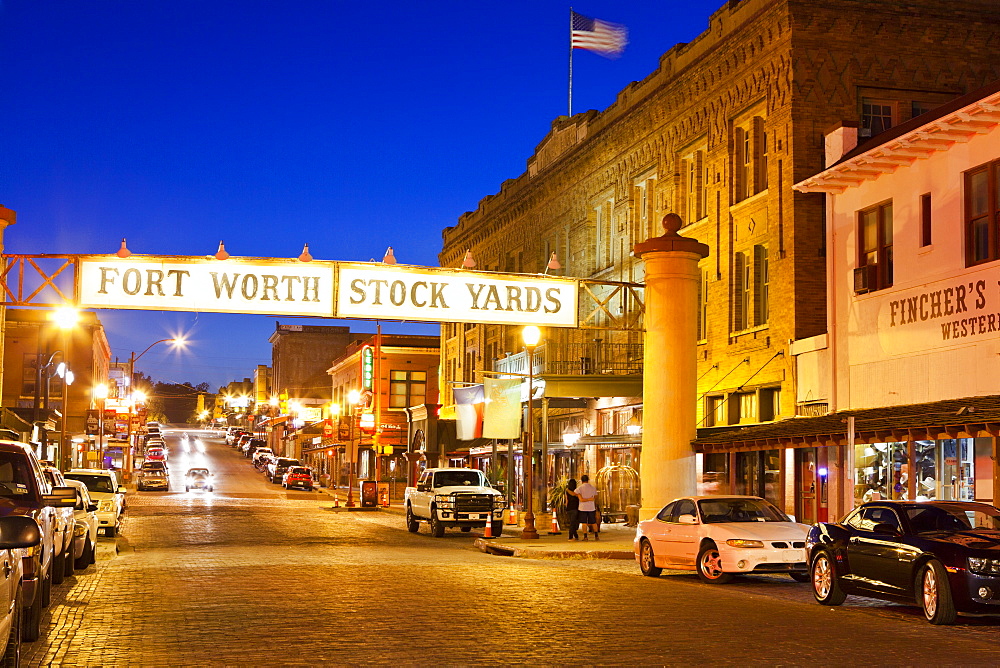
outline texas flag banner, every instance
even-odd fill
[[[589,50],[609,58],[621,55],[628,42],[628,35],[626,26],[587,17],[571,11],[571,48]]]
[[[484,438],[505,439],[516,439],[521,437],[521,379],[494,379],[488,378],[484,380],[485,406],[483,428],[483,434]]]
[[[456,406],[456,435],[458,440],[467,441],[482,437],[484,404],[484,389],[482,384],[475,384],[462,387],[457,387],[453,390]]]

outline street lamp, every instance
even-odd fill
[[[69,368],[70,350],[68,332],[79,322],[80,314],[77,309],[70,307],[59,307],[52,313],[51,318],[62,331],[62,344],[64,361],[57,368],[57,374],[62,377],[62,399],[61,408],[62,416],[60,424],[60,440],[58,450],[58,461],[63,461],[63,471],[71,468],[71,450],[66,441],[68,409],[68,386],[72,383],[73,375]]]
[[[354,463],[356,450],[354,444],[354,439],[356,416],[356,408],[361,400],[361,393],[357,390],[350,390],[347,397],[350,407],[350,436],[348,452],[348,493],[346,507],[354,507],[353,492],[353,485]]]
[[[99,427],[98,432],[99,436],[98,447],[98,459],[99,463],[98,468],[103,468],[104,440],[104,415],[106,400],[109,392],[106,384],[102,383],[94,387],[93,391],[93,395],[98,407],[99,415]]]
[[[139,359],[155,346],[161,343],[172,343],[176,347],[182,347],[186,341],[182,338],[166,338],[153,342],[137,355],[134,351],[131,352],[129,360],[128,383],[128,390],[131,396],[128,429],[128,440],[130,451],[125,462],[125,472],[126,478],[130,478],[132,469],[133,453],[131,449],[136,448],[133,442],[132,421],[132,411],[135,406],[136,401],[141,403],[145,401],[146,395],[135,389],[134,367],[137,360]]]
[[[528,377],[527,424],[525,443],[522,452],[522,469],[525,500],[525,507],[524,526],[520,537],[524,539],[538,539],[539,535],[534,524],[533,503],[533,478],[532,474],[534,446],[533,437],[533,356],[541,335],[539,328],[535,326],[526,326],[522,332],[522,339],[524,343],[527,357]]]

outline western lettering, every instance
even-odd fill
[[[277,292],[278,276],[265,274],[260,276],[263,283],[261,293],[261,300],[269,300],[280,301]],[[270,293],[274,297],[269,297]]]
[[[236,273],[231,279],[228,273],[222,273],[220,278],[219,272],[209,272],[213,279],[217,299],[221,298],[224,290],[227,299],[232,299],[232,293],[236,286],[236,282],[240,274]]]
[[[125,271],[122,280],[122,288],[125,293],[131,295],[135,295],[141,290],[142,279],[139,270],[135,268],[130,268]]]
[[[926,309],[926,306],[928,302],[928,295],[924,294],[919,296],[919,307],[920,317],[921,321],[926,321],[930,315]]]
[[[418,307],[422,307],[426,306],[426,301],[418,301],[417,292],[417,287],[422,287],[426,289],[428,287],[426,282],[422,281],[417,281],[411,286],[410,291],[410,301],[414,306]]]
[[[256,298],[259,285],[258,279],[255,274],[245,274],[242,281],[241,290],[243,298],[249,300]]]
[[[392,281],[389,292],[389,298],[391,303],[395,306],[401,306],[406,302],[407,292],[406,286],[404,282],[400,280]]]
[[[507,292],[507,306],[505,310],[510,311],[515,310],[513,305],[516,304],[516,310],[519,312],[523,311],[521,304],[521,287],[508,285],[506,288]]]
[[[890,301],[890,326],[896,326],[896,321],[897,311],[899,306],[899,302],[895,300]]]
[[[364,302],[366,298],[366,293],[364,289],[364,279],[353,279],[350,284],[350,287],[352,294],[349,298],[350,304],[359,304]]]
[[[286,283],[287,291],[286,301],[294,301],[293,286],[293,282],[302,282],[302,277],[298,276],[282,276],[280,281]]]
[[[978,280],[975,285],[976,296],[975,307],[976,309],[980,309],[984,308],[986,304],[985,293],[986,284],[984,280]]]
[[[949,287],[944,289],[944,315],[949,316],[955,313],[954,308],[952,304],[952,296],[954,293],[954,289]]]
[[[544,313],[557,313],[561,308],[561,303],[559,299],[559,288],[548,288],[546,291],[546,298],[551,306],[546,305],[544,309]]]
[[[175,290],[172,296],[179,297],[183,297],[182,281],[184,277],[190,276],[190,272],[186,270],[181,270],[173,269],[166,272],[168,277],[176,278]]]
[[[162,287],[162,281],[164,277],[164,273],[162,270],[152,269],[147,269],[147,287],[144,294],[147,296],[153,296],[153,288],[156,287],[158,296],[165,296]]]
[[[965,285],[960,285],[956,287],[956,313],[962,313],[967,311],[965,300],[967,292]]]
[[[113,273],[116,277],[120,271],[116,268],[112,267],[100,267],[101,277],[101,286],[97,293],[102,294],[107,294],[107,286],[114,283],[115,277],[108,275]]]
[[[916,321],[917,317],[917,303],[918,301],[916,297],[906,299],[906,322],[912,322]]]
[[[316,302],[320,301],[318,296],[319,290],[319,277],[302,277],[303,285],[303,294],[302,301],[311,301]]]
[[[931,318],[939,318],[942,314],[942,298],[941,291],[939,290],[930,294],[931,310]]]
[[[431,301],[430,308],[443,308],[447,309],[448,307],[445,301],[443,292],[446,284],[440,283],[431,283]],[[440,307],[438,304],[440,301]]]

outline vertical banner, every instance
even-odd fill
[[[453,391],[455,397],[457,418],[456,423],[457,439],[467,441],[482,437],[484,401],[484,391],[482,383],[463,387],[457,387]]]
[[[521,379],[495,379],[487,378],[484,382],[485,406],[484,410],[483,437],[498,439],[516,439],[520,437],[521,431]]]

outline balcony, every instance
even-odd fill
[[[581,397],[590,396],[641,396],[641,381],[643,369],[643,344],[598,341],[580,342],[557,342],[547,341],[534,351],[532,363],[532,373],[537,378],[543,379],[546,387],[545,396]],[[502,374],[528,375],[528,362],[526,352],[522,351],[494,361],[493,371]]]

